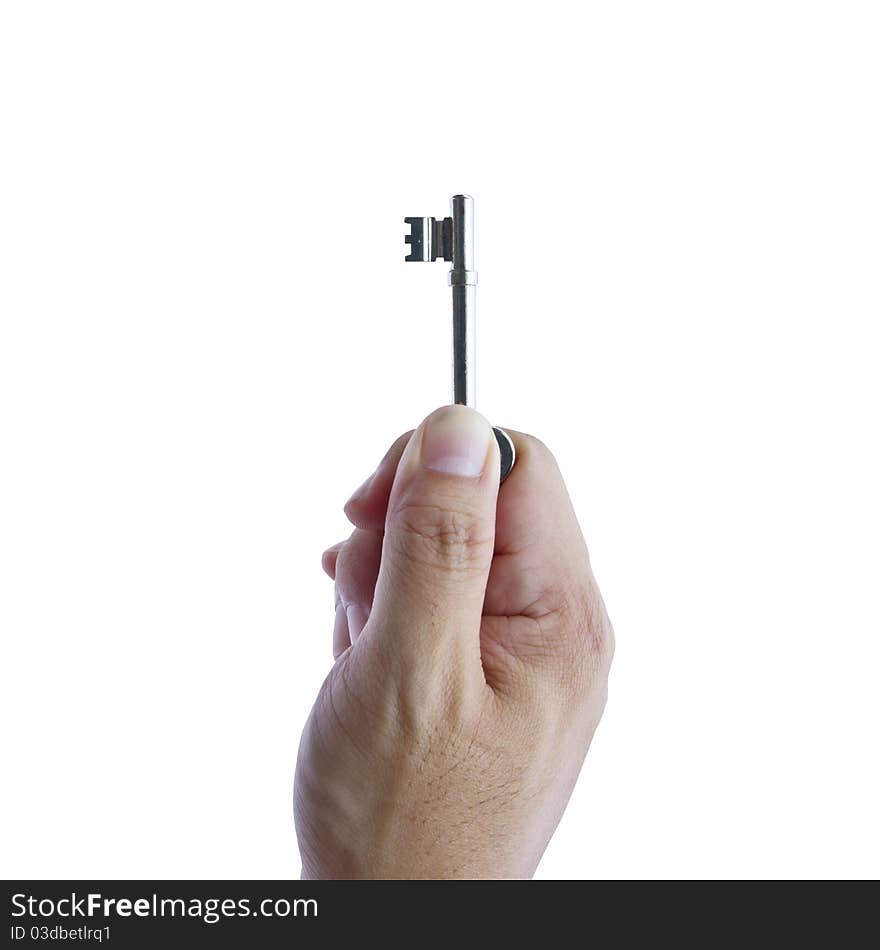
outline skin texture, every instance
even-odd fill
[[[518,452],[514,471],[498,491],[499,453],[488,423],[470,408],[444,407],[394,443],[376,471],[344,507],[355,528],[350,538],[324,552],[323,568],[335,581],[337,605],[333,642],[335,662],[317,698],[301,740],[295,785],[295,818],[305,878],[526,878],[532,875],[564,811],[605,704],[614,635],[590,567],[586,546],[553,455],[539,440],[508,429]],[[462,459],[433,459],[439,441],[454,454],[474,445],[485,428],[485,456],[480,475],[455,475]]]

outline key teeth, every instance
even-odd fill
[[[405,257],[405,261],[411,261],[421,259],[416,256],[416,248],[414,247],[410,251]],[[404,238],[405,244],[410,245],[414,245],[413,234],[407,234]]]
[[[405,261],[423,262],[430,258],[426,254],[425,228],[426,219],[421,217],[405,217],[403,222],[410,227],[410,233],[404,236],[404,242],[411,247],[410,253],[405,256]]]

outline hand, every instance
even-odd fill
[[[535,438],[512,432],[517,463],[499,493],[499,452],[489,424],[474,410],[456,406],[436,410],[414,433],[398,438],[376,471],[345,506],[355,530],[348,540],[324,553],[324,568],[336,581],[335,662],[319,694],[301,739],[295,785],[295,816],[305,878],[530,878],[565,808],[605,704],[614,635],[591,571],[587,550],[554,458]]]

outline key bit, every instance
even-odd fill
[[[453,403],[475,408],[476,296],[477,273],[474,268],[474,201],[469,195],[456,195],[451,200],[451,216],[442,219],[431,217],[407,217],[403,219],[411,231],[404,239],[411,249],[404,259],[408,262],[431,262],[441,259],[450,262],[449,281],[452,291],[453,338],[452,383]],[[495,426],[494,431],[501,455],[501,482],[507,477],[515,462],[515,449],[512,441],[505,431]]]
[[[452,218],[447,218],[440,220],[429,218],[406,217],[403,221],[411,227],[411,233],[405,236],[405,242],[411,245],[411,252],[406,256],[405,261],[436,261],[438,257],[448,261],[452,261]]]

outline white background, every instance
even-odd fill
[[[553,448],[567,477],[619,640],[608,708],[571,804],[538,872],[545,877],[867,876],[880,874],[878,731],[880,464],[877,438],[880,214],[879,35],[875,4],[843,2],[631,3],[4,3],[0,10],[0,506],[4,875],[46,877],[286,877],[300,873],[289,800],[299,731],[331,659],[332,587],[318,567],[321,549],[347,533],[341,505],[395,438],[448,398],[449,304],[444,265],[404,265],[403,216],[443,214],[454,191],[476,196],[480,320],[480,408],[495,422],[536,433]]]

